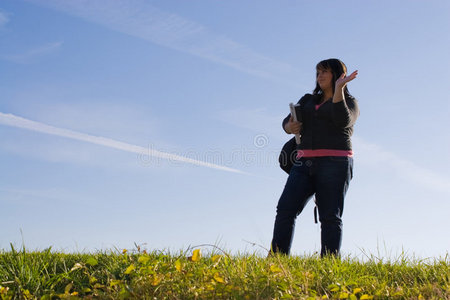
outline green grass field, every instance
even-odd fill
[[[402,256],[394,260],[384,261],[372,257],[363,262],[348,257],[338,259],[331,257],[322,259],[316,256],[297,257],[275,256],[268,258],[250,254],[230,256],[214,247],[204,256],[198,249],[172,254],[155,251],[150,253],[141,250],[100,252],[87,254],[80,253],[68,254],[55,252],[50,249],[34,252],[23,249],[17,250],[12,247],[7,251],[0,251],[0,299],[76,299],[80,298],[111,299],[450,299],[450,270],[449,257],[430,260],[415,260]]]

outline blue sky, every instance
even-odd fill
[[[315,66],[320,60],[333,57],[342,58],[350,71],[359,70],[358,78],[349,84],[350,92],[358,99],[361,111],[353,137],[355,156],[354,176],[345,202],[343,252],[362,258],[364,252],[385,255],[402,251],[420,257],[444,256],[450,248],[448,233],[450,226],[450,135],[448,131],[450,66],[450,4],[446,1],[163,1],[124,1],[2,0],[0,6],[0,249],[8,249],[10,243],[40,250],[51,245],[56,250],[75,251],[133,247],[134,243],[153,249],[178,251],[192,245],[215,243],[232,252],[262,250],[248,242],[268,247],[271,239],[276,205],[287,177],[278,167],[277,156],[284,142],[291,138],[281,130],[281,121],[289,111],[288,104],[314,89]],[[312,253],[320,249],[320,229],[313,221],[313,204],[309,203],[298,219],[292,250],[294,254]]]

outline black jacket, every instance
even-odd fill
[[[353,150],[350,137],[353,133],[353,126],[359,114],[359,110],[357,101],[354,97],[349,97],[342,101],[337,103],[333,103],[331,98],[321,105],[316,112],[315,105],[319,103],[319,96],[315,96],[310,94],[306,94],[297,102],[300,104],[302,128],[300,133],[301,135],[301,143],[298,149],[313,149]],[[286,123],[287,123],[291,115],[289,114],[282,122],[283,130]]]

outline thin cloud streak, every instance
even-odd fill
[[[61,47],[63,43],[61,42],[52,42],[29,50],[24,53],[12,55],[3,56],[2,59],[21,64],[25,64],[29,63],[42,56],[44,56],[55,52],[59,50]]]
[[[214,117],[219,120],[240,128],[248,129],[257,133],[269,136],[270,138],[283,137],[287,136],[281,129],[281,121],[286,115],[276,115],[270,112],[268,108],[264,107],[256,107],[254,108],[241,108],[219,111],[214,114]],[[288,108],[287,104],[285,108]]]
[[[6,13],[0,10],[0,29],[4,26],[9,22],[9,19]]]
[[[89,21],[100,24],[110,29],[143,39],[165,47],[188,53],[211,61],[222,64],[246,73],[276,81],[281,81],[296,87],[299,84],[291,80],[295,77],[296,71],[291,65],[272,59],[254,51],[249,48],[226,37],[215,34],[202,25],[175,14],[163,11],[141,0],[117,0],[113,1],[105,0],[26,0],[32,3],[62,11],[68,14],[77,16]]]
[[[128,152],[154,157],[161,158],[173,161],[177,161],[196,165],[235,173],[246,174],[245,172],[235,169],[219,165],[193,159],[169,153],[164,152],[118,141],[105,137],[95,136],[74,131],[68,129],[60,128],[34,121],[10,114],[0,113],[0,124],[13,127],[31,130],[43,133],[91,143]]]
[[[356,159],[362,163],[377,168],[382,168],[390,172],[396,172],[403,178],[425,187],[435,190],[441,191],[450,194],[450,178],[438,174],[430,170],[420,166],[413,162],[405,159],[394,153],[384,150],[381,146],[364,141],[362,138],[353,136],[353,139]]]

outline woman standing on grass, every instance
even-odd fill
[[[353,155],[350,137],[353,132],[353,126],[359,114],[357,102],[350,94],[346,85],[358,76],[355,70],[350,76],[346,76],[347,70],[345,64],[337,59],[328,59],[318,63],[316,67],[316,86],[312,94],[306,94],[299,100],[302,124],[294,121],[290,114],[283,121],[283,129],[289,134],[301,133],[301,142],[295,160],[294,165],[290,171],[288,179],[278,203],[271,248],[273,252],[289,254],[291,246],[295,224],[295,220],[310,199],[315,194],[321,225],[321,256],[329,254],[339,255],[342,236],[342,218],[344,202],[344,198],[353,175]]]

